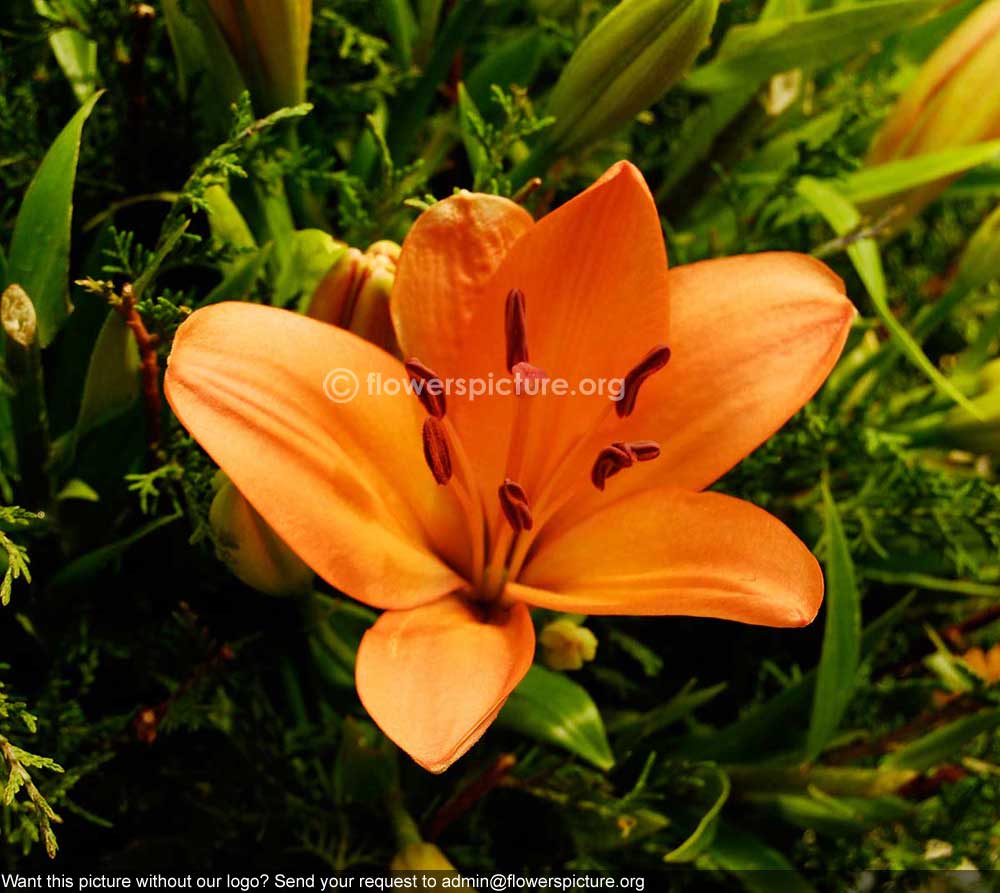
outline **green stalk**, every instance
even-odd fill
[[[40,345],[37,336],[37,322],[34,306],[29,296],[19,285],[13,284],[4,291],[0,305],[0,318],[5,332],[7,365],[17,391],[11,401],[11,410],[16,438],[19,470],[24,501],[32,507],[45,508],[52,494],[46,468],[50,452],[50,442]]]

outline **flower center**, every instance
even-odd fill
[[[536,494],[528,494],[518,480],[522,471],[529,414],[528,401],[542,390],[537,384],[547,378],[546,373],[529,362],[527,308],[524,292],[516,288],[510,291],[505,302],[504,323],[507,369],[515,380],[515,409],[502,482],[498,485],[496,502],[485,499],[456,428],[447,417],[444,381],[417,358],[408,359],[404,364],[417,396],[427,413],[422,433],[424,459],[438,485],[451,487],[466,516],[472,548],[471,597],[486,602],[501,600],[508,582],[516,580],[542,527],[576,496],[584,481],[564,482],[562,471],[580,458],[580,450],[592,449],[593,436],[610,417],[612,407],[621,420],[633,413],[642,383],[666,366],[672,353],[665,344],[654,347],[623,377],[621,391],[594,420],[589,433],[577,438],[560,455],[550,456],[537,479],[544,482]],[[653,440],[626,441],[618,440],[599,450],[590,473],[590,483],[603,492],[609,478],[636,464],[657,459],[661,446]]]

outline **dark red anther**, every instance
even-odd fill
[[[615,442],[600,452],[592,468],[591,477],[593,483],[600,490],[604,490],[607,479],[624,469],[630,467],[636,462],[643,462],[652,460],[658,457],[661,451],[659,444],[654,441]]]
[[[532,530],[533,520],[526,494],[522,486],[509,479],[505,479],[504,483],[499,487],[498,492],[501,507],[506,518],[516,533],[526,530]]]
[[[661,450],[660,446],[656,441],[648,440],[643,441],[621,442],[614,442],[612,446],[627,452],[633,461],[643,462],[655,459],[660,455]]]
[[[452,462],[446,433],[444,426],[438,418],[432,415],[425,419],[422,431],[423,449],[426,462],[432,473],[436,482],[440,485],[446,485],[452,477]]]
[[[446,400],[444,383],[435,372],[415,358],[410,358],[404,365],[409,378],[413,385],[413,391],[430,416],[440,419],[446,415]]]
[[[654,348],[625,376],[620,395],[616,403],[616,413],[621,418],[627,417],[633,412],[640,387],[644,381],[668,364],[671,354],[669,347],[661,345]]]
[[[603,491],[607,479],[622,470],[631,466],[634,460],[629,451],[620,444],[613,444],[599,453],[592,469],[591,476],[592,482],[598,489]]]
[[[526,324],[526,310],[524,293],[516,288],[510,291],[506,300],[505,311],[506,365],[509,372],[513,371],[515,366],[521,363],[528,363],[529,359],[527,343]]]

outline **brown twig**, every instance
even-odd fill
[[[142,390],[147,428],[147,439],[150,450],[155,452],[162,440],[161,417],[162,403],[159,386],[159,365],[157,351],[159,340],[158,336],[149,332],[135,306],[135,299],[132,284],[126,283],[121,290],[121,302],[115,307],[133,334],[140,354],[140,369],[142,380]]]
[[[942,632],[942,637],[957,649],[963,649],[968,645],[964,637],[968,633],[989,625],[996,620],[1000,619],[1000,605],[993,605],[985,609],[945,628]]]
[[[503,781],[516,764],[516,757],[512,754],[502,754],[485,772],[458,793],[451,800],[444,804],[425,826],[422,836],[429,841],[434,842],[448,826],[468,811],[481,799]]]
[[[907,723],[882,736],[836,750],[829,754],[826,763],[833,765],[844,765],[865,758],[877,756],[890,752],[907,741],[939,727],[947,723],[978,711],[983,705],[979,700],[966,696],[960,696],[943,704],[939,709],[925,711]]]

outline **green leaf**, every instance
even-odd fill
[[[830,491],[828,481],[824,480],[822,487],[827,548],[826,573],[826,608],[823,646],[818,672],[806,749],[806,760],[811,761],[817,757],[836,731],[850,702],[856,685],[860,656],[861,621],[860,598],[852,559],[838,510]]]
[[[75,428],[75,437],[79,439],[98,426],[128,409],[139,398],[140,388],[139,374],[140,358],[134,337],[120,314],[112,309],[108,315],[96,339],[87,370],[80,408]]]
[[[914,811],[914,805],[898,797],[890,796],[869,799],[861,797],[833,797],[814,789],[810,794],[770,794],[758,795],[748,798],[748,802],[766,809],[787,823],[809,830],[832,834],[860,833],[875,825],[903,820]]]
[[[562,674],[534,665],[529,671],[520,684],[510,696],[498,717],[498,722],[506,728],[547,744],[559,746],[578,756],[602,770],[610,769],[614,764],[614,758],[607,740],[603,722],[597,707],[585,689]]]
[[[64,501],[73,500],[92,502],[98,502],[100,499],[99,495],[91,486],[81,479],[76,478],[69,481],[56,496],[56,500],[60,502]]]
[[[56,60],[71,86],[79,102],[83,104],[96,90],[98,73],[97,58],[97,43],[87,38],[79,29],[72,27],[66,27],[49,33],[49,42]],[[56,0],[34,0],[35,10],[41,15],[52,20],[61,21],[71,20],[75,11],[73,3]]]
[[[767,846],[755,836],[726,824],[720,824],[706,854],[706,861],[715,866],[736,876],[746,889],[754,893],[815,893],[815,889],[795,870],[793,865],[779,852]]]
[[[413,43],[417,36],[417,24],[413,10],[408,0],[380,0],[379,4],[381,16],[385,23],[386,29],[396,50],[399,61],[403,68],[409,68],[412,62]]]
[[[199,306],[204,306],[226,300],[247,300],[261,275],[264,271],[271,254],[273,243],[269,242],[258,251],[238,257],[219,284],[205,298]]]
[[[397,751],[393,744],[369,721],[348,716],[344,721],[341,740],[333,770],[334,797],[337,803],[358,803],[369,804],[381,801],[399,785]]]
[[[760,83],[772,76],[793,69],[816,70],[859,54],[871,44],[899,31],[942,6],[941,0],[881,0],[853,5],[844,5],[792,18],[774,18],[732,27],[727,34],[725,43],[714,60],[691,74],[685,83],[688,88],[702,92],[711,92],[743,89],[747,82]]]
[[[925,771],[945,762],[953,762],[964,746],[977,735],[994,730],[1000,725],[1000,707],[981,711],[971,716],[965,717],[933,731],[883,758],[879,766],[885,768]]]
[[[702,817],[691,835],[679,846],[665,855],[663,860],[669,863],[691,862],[710,845],[716,832],[720,813],[729,797],[731,786],[728,775],[717,767],[709,766],[702,769],[708,771],[711,788],[712,805]]]
[[[51,585],[56,588],[74,584],[81,584],[90,582],[109,564],[119,558],[132,545],[184,516],[181,511],[170,515],[158,518],[144,525],[131,534],[117,541],[80,556],[61,568],[52,578]]]
[[[864,168],[845,177],[841,193],[852,203],[861,204],[903,193],[920,186],[962,173],[970,169],[1000,158],[1000,139],[967,146],[952,147],[941,151]]]
[[[212,185],[205,192],[204,198],[208,211],[209,225],[213,240],[219,246],[225,246],[238,251],[246,249],[256,249],[257,245],[249,226],[239,209],[225,189],[219,185]],[[238,255],[223,266],[224,273],[230,273],[242,259],[242,254]]]
[[[921,370],[940,391],[976,418],[981,418],[982,414],[929,360],[916,341],[894,315],[888,303],[888,294],[878,244],[869,236],[855,238],[851,237],[861,226],[861,214],[831,183],[804,176],[797,183],[795,191],[813,205],[838,235],[849,238],[847,253],[867,289],[879,317],[906,356]]]
[[[43,348],[51,342],[72,309],[68,292],[73,191],[83,126],[102,93],[91,97],[77,112],[50,147],[28,188],[18,214],[10,247],[8,266],[8,281],[20,284],[32,300],[37,314],[39,341]]]
[[[283,267],[275,287],[275,302],[279,305],[288,305],[297,298],[302,298],[304,305],[310,299],[321,281],[348,248],[345,244],[334,239],[330,234],[318,229],[303,229],[295,232],[291,238],[288,261]]]
[[[228,46],[207,4],[203,3],[187,3],[180,0],[162,0],[162,9],[178,72],[179,87],[182,98],[189,99],[194,90],[197,110],[216,140],[223,139],[231,121],[230,107],[245,89],[243,78]]]
[[[525,88],[531,85],[543,61],[556,45],[552,36],[535,28],[510,36],[494,48],[471,70],[465,82],[469,95],[477,107],[483,111],[485,117],[492,120],[492,86],[496,85],[506,90],[514,84]]]
[[[462,139],[474,178],[477,184],[490,171],[490,164],[486,149],[482,140],[482,136],[485,132],[485,125],[478,108],[466,89],[464,84],[460,82],[458,86],[458,103],[459,121]]]
[[[133,289],[134,297],[137,302],[143,299],[148,288],[153,284],[163,263],[180,243],[191,222],[189,219],[183,219],[166,234],[161,234],[156,250],[146,267],[133,283]]]
[[[483,28],[489,16],[489,7],[476,0],[458,0],[452,8],[433,44],[433,50],[423,70],[422,76],[417,80],[412,89],[401,94],[394,106],[388,138],[392,157],[400,156],[411,150],[413,141],[425,120],[440,86],[446,79],[456,54],[474,30]],[[426,21],[421,14],[421,32],[423,36]]]
[[[736,762],[747,759],[759,760],[762,753],[776,750],[787,751],[798,746],[797,728],[800,721],[804,722],[814,693],[817,671],[813,669],[771,699],[723,729],[709,734],[699,733],[686,737],[675,749],[678,754],[693,758]],[[886,633],[902,616],[915,596],[911,594],[898,601],[865,629],[861,641],[861,654],[868,654],[882,641]]]
[[[703,704],[713,699],[727,687],[725,682],[707,688],[694,690],[694,679],[672,698],[645,713],[624,717],[613,724],[612,733],[620,736],[619,749],[633,746],[641,740],[686,717]]]

